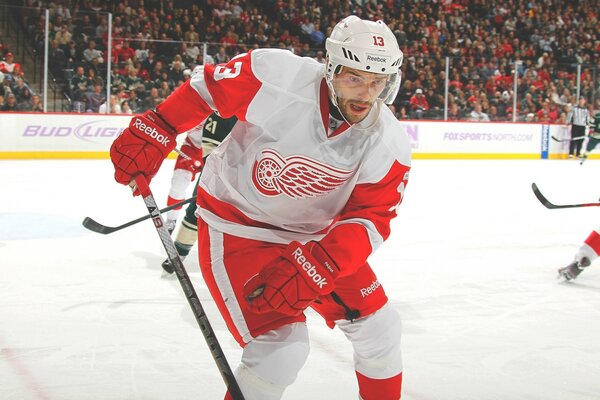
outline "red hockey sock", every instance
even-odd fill
[[[357,372],[356,372],[359,388],[359,393],[362,400],[399,400],[401,397],[402,373],[392,377],[384,379],[376,379],[367,377]]]
[[[593,231],[585,241],[585,243],[589,245],[594,251],[596,254],[600,255],[600,234],[599,234],[595,231]]]
[[[183,201],[185,199],[177,199],[173,198],[170,196],[168,196],[167,202],[167,206],[170,206],[179,202]],[[183,207],[181,206],[179,207],[177,207],[176,210],[179,210]]]

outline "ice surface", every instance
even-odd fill
[[[577,161],[519,160],[415,160],[406,198],[393,225],[392,236],[370,260],[394,305],[403,316],[404,400],[554,400],[600,399],[600,260],[570,284],[556,280],[556,269],[569,263],[577,247],[598,224],[599,209],[546,210],[533,196],[530,186],[533,181],[555,203],[596,201],[600,193],[598,182],[599,163],[591,160],[581,167]],[[146,213],[144,203],[112,180],[112,168],[108,160],[91,161],[0,161],[0,398],[26,400],[223,399],[224,385],[176,279],[161,279],[160,263],[166,257],[150,221],[106,236],[86,231],[80,224],[86,215],[113,227]],[[357,399],[350,346],[338,330],[329,330],[315,313],[308,313],[312,352],[296,383],[288,389],[283,399]],[[230,337],[201,279],[194,250],[185,262],[201,300],[233,367],[242,353]],[[173,162],[169,160],[151,184],[158,202],[164,205]]]

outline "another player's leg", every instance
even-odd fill
[[[576,279],[578,275],[582,272],[584,268],[588,267],[591,263],[587,257],[584,257],[579,260],[572,261],[568,266],[558,269],[559,277],[565,278],[567,280],[571,280]]]
[[[185,215],[179,228],[174,242],[178,253],[181,259],[184,260],[187,256],[196,242],[197,240],[197,218],[195,215],[197,208],[196,202],[191,202],[186,208]],[[161,264],[164,271],[170,274],[174,273],[174,269],[168,258]],[[197,195],[197,183],[194,188],[193,195]]]
[[[580,247],[575,254],[574,261],[565,267],[558,269],[559,277],[568,280],[572,280],[577,278],[579,274],[597,258],[600,253],[600,229],[592,232]]]
[[[193,173],[187,170],[181,169],[175,169],[172,176],[170,188],[167,201],[167,206],[170,206],[179,202],[185,199],[187,189],[193,178]],[[170,233],[174,231],[181,207],[169,211],[167,214],[165,223]]]
[[[593,151],[600,141],[600,139],[596,138],[590,136],[585,150],[582,154],[581,161],[580,163],[583,164],[583,163],[587,158],[589,154]]]

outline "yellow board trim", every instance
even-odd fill
[[[522,154],[499,153],[412,153],[412,159],[540,159],[540,153]]]

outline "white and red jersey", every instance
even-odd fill
[[[15,67],[19,67],[20,69],[20,64],[16,63],[9,63],[6,61],[0,61],[0,72],[11,74],[15,69]]]
[[[411,154],[409,138],[391,111],[386,106],[374,106],[369,115],[361,124],[350,126],[344,123],[333,132],[329,131],[329,107],[327,86],[324,79],[324,65],[310,58],[298,57],[286,50],[253,50],[235,58],[225,65],[206,65],[203,73],[196,74],[158,107],[158,113],[181,133],[195,126],[215,110],[223,117],[236,116],[239,120],[229,135],[208,159],[201,177],[198,193],[199,216],[209,225],[225,233],[241,237],[276,243],[318,240],[340,267],[343,275],[350,274],[365,262],[369,255],[389,236],[391,219],[396,216],[396,207],[400,204],[409,175]]]

